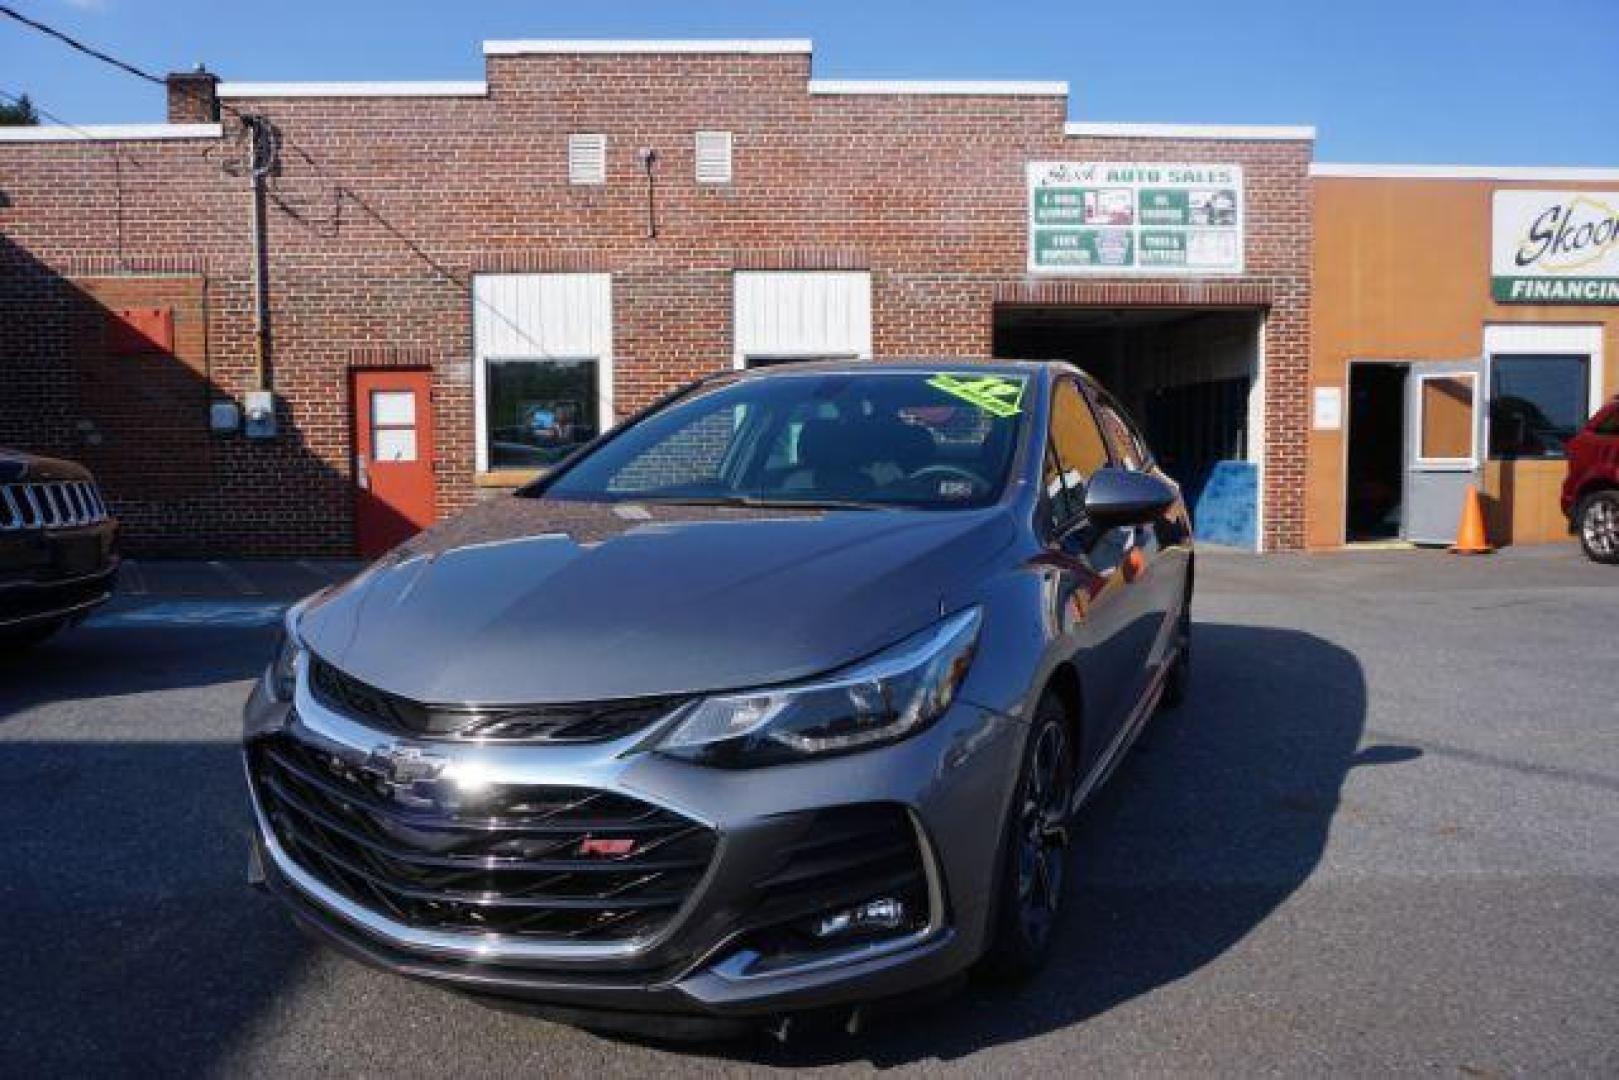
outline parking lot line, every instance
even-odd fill
[[[255,584],[239,571],[225,562],[217,560],[210,560],[207,565],[235,591],[240,595],[249,596],[262,595],[262,591]]]
[[[119,576],[119,583],[123,591],[131,595],[140,596],[148,595],[149,591],[145,576],[138,562],[132,558],[126,558],[122,560]]]
[[[166,601],[123,610],[104,612],[91,617],[85,625],[102,629],[167,627],[184,628],[212,627],[235,628],[252,628],[272,625],[280,618],[287,605],[280,601],[218,601],[199,600],[195,601]]]

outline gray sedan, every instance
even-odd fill
[[[1009,978],[1029,975],[1051,952],[1064,904],[1068,826],[1160,704],[1186,692],[1193,569],[1190,523],[1180,497],[1119,405],[1077,369],[1062,364],[940,361],[791,365],[706,378],[602,436],[516,495],[488,502],[407,542],[353,580],[293,607],[275,657],[246,705],[244,755],[255,818],[255,873],[315,935],[372,963],[475,993],[498,995],[591,1023],[755,1023],[912,992],[976,969]]]

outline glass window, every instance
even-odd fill
[[[373,436],[373,459],[382,462],[413,462],[417,460],[417,442],[415,428],[383,428],[375,430]]]
[[[1605,436],[1619,435],[1619,404],[1609,407],[1606,415],[1599,420],[1593,427],[1593,431],[1597,434]]]
[[[806,372],[737,379],[707,385],[639,422],[528,494],[577,500],[711,502],[722,504],[828,503],[944,509],[985,504],[997,497],[1005,483],[1022,425],[1025,376],[953,372],[875,371],[867,373]]]
[[[1122,467],[1138,471],[1147,468],[1151,460],[1144,441],[1124,410],[1111,395],[1098,387],[1095,391],[1099,418],[1108,440]]]
[[[409,390],[399,391],[386,391],[378,390],[371,393],[373,424],[379,426],[412,426],[415,422],[415,393]]]
[[[688,423],[614,473],[608,483],[608,490],[616,494],[631,493],[668,488],[701,488],[720,483],[722,465],[745,419],[745,406],[732,410],[714,410],[696,416]]]
[[[486,369],[486,415],[488,438],[488,464],[491,469],[546,467],[558,461],[598,434],[598,363],[594,360],[524,360],[489,360]]]
[[[1490,454],[1492,458],[1560,458],[1565,456],[1564,444],[1578,432],[1588,418],[1589,356],[1535,356],[1492,356],[1490,364]]]
[[[1055,454],[1055,460],[1048,454],[1044,479],[1054,525],[1061,528],[1078,517],[1083,508],[1084,486],[1094,471],[1109,465],[1108,449],[1096,419],[1073,380],[1062,379],[1054,387],[1051,414],[1051,447]]]
[[[1474,458],[1474,413],[1475,379],[1470,375],[1425,377],[1421,381],[1419,457],[1433,461],[1468,461]]]

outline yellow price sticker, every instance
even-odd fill
[[[1010,417],[1019,413],[1026,383],[1026,379],[997,376],[964,376],[940,373],[927,381],[929,385],[978,407],[996,417]]]

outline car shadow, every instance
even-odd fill
[[[300,981],[314,951],[260,893],[246,886],[246,795],[238,749],[233,740],[169,739],[156,730],[143,741],[0,741],[0,940],[0,1075],[79,1076],[95,1073],[183,1076],[216,1072],[222,1051],[270,1015]]]
[[[92,702],[129,695],[208,686],[250,678],[262,672],[274,641],[275,627],[142,626],[104,627],[92,623],[67,630],[31,649],[0,654],[0,727],[40,706],[56,702]]]
[[[863,1060],[880,1067],[953,1059],[1075,1025],[1184,977],[1216,960],[1250,933],[1309,879],[1321,858],[1347,771],[1360,764],[1396,764],[1415,755],[1407,747],[1371,748],[1356,756],[1365,725],[1366,689],[1361,666],[1350,653],[1314,635],[1284,629],[1200,623],[1195,626],[1192,693],[1180,708],[1160,714],[1110,783],[1083,812],[1075,837],[1074,889],[1053,960],[1034,981],[1014,990],[977,985],[918,1010],[903,1002],[875,1012],[860,1035],[834,1034],[777,1044],[760,1038],[716,1047],[669,1048],[682,1053],[717,1053],[758,1065],[799,1066]]]
[[[1421,751],[1389,746],[1360,749],[1367,697],[1361,667],[1351,654],[1311,634],[1261,627],[1197,624],[1192,695],[1183,707],[1159,716],[1118,774],[1084,813],[1075,838],[1075,891],[1053,961],[1034,982],[1013,991],[976,985],[919,1009],[920,998],[874,1014],[859,1036],[826,1031],[779,1044],[762,1037],[728,1043],[660,1046],[665,1052],[721,1058],[720,1065],[799,1066],[865,1061],[876,1068],[955,1058],[1076,1025],[1197,971],[1237,944],[1307,881],[1319,863],[1347,771],[1361,765],[1398,767]],[[79,738],[71,715],[37,733],[0,723],[0,969],[0,1058],[37,1075],[81,1073],[88,1063],[181,1075],[217,1070],[225,1054],[286,1008],[321,957],[260,894],[244,886],[246,797],[235,743],[215,725],[202,734],[195,717],[166,726],[132,712],[127,735],[98,728],[95,739]],[[233,681],[258,671],[271,631],[165,630],[140,666],[117,662],[120,630],[70,635],[33,655],[22,689],[25,703],[196,686],[184,699],[193,710],[239,700]]]

